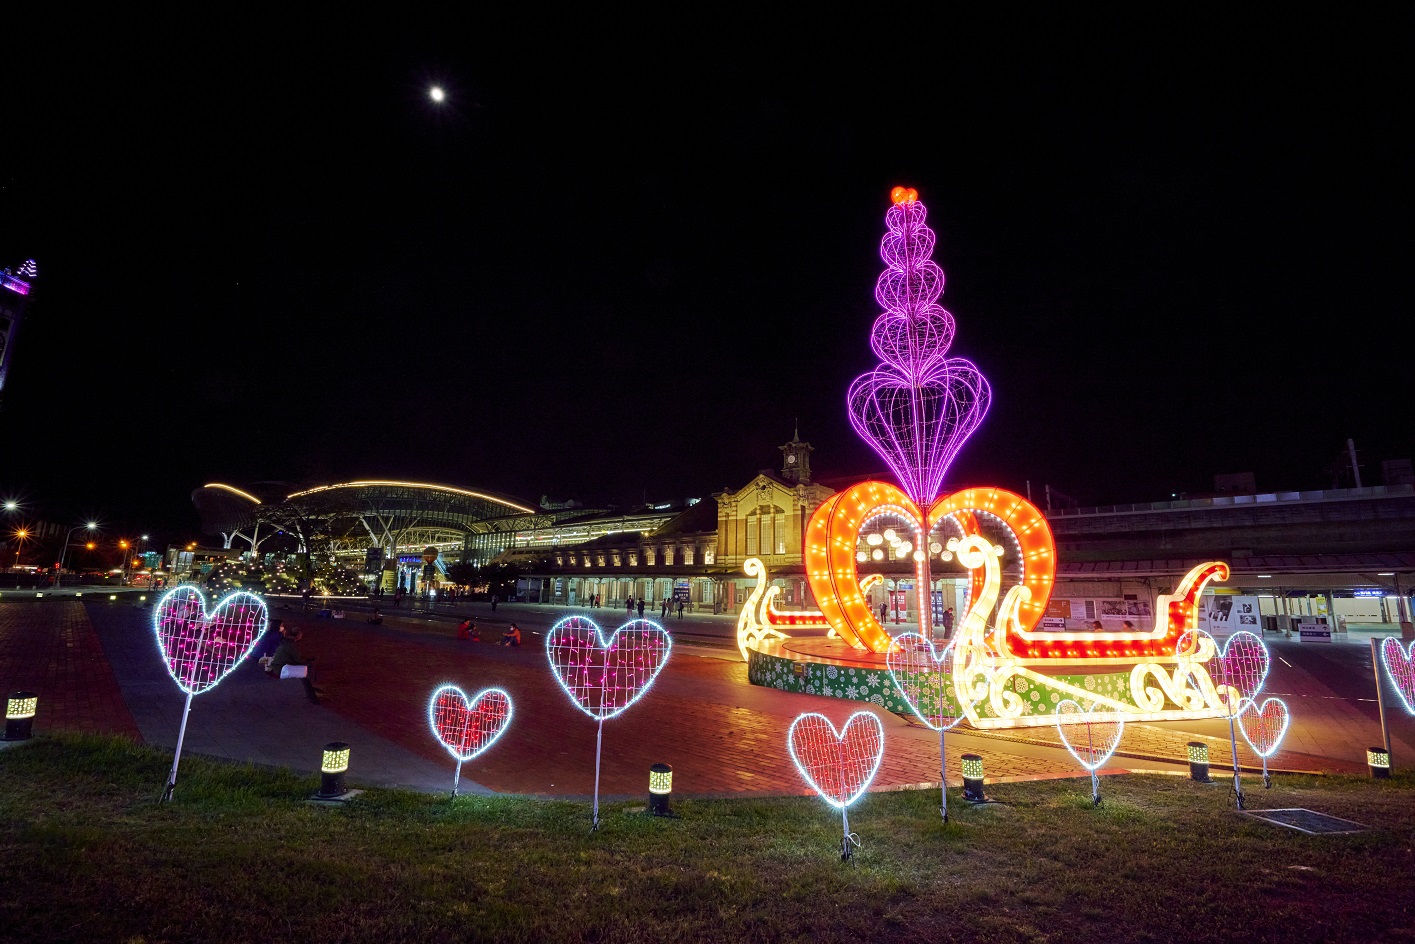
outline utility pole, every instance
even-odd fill
[[[1356,451],[1353,439],[1347,438],[1347,448],[1352,468],[1355,487],[1359,489],[1362,485]]]

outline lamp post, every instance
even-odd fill
[[[83,529],[92,531],[97,529],[97,523],[90,521],[85,524],[77,525],[70,529],[66,534],[63,545],[61,549],[61,558],[59,564],[59,569],[55,572],[54,588],[56,591],[59,589],[66,556],[69,539],[75,531]]]
[[[120,586],[126,586],[126,572],[128,568],[128,552],[130,545],[127,540],[120,539],[118,545],[121,553],[120,570]]]

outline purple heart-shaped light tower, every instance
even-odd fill
[[[884,310],[873,326],[870,345],[882,361],[877,368],[857,378],[848,391],[849,414],[855,431],[886,461],[906,493],[922,508],[928,508],[940,492],[946,472],[965,441],[980,425],[990,403],[991,389],[980,371],[968,359],[946,357],[956,329],[952,315],[936,303],[944,287],[944,272],[930,259],[935,241],[934,233],[925,223],[927,211],[912,189],[895,188],[880,251],[886,266],[876,285],[876,299]],[[925,588],[929,587],[929,539],[925,532],[917,542],[920,630],[926,638],[931,636],[931,608]]]
[[[268,620],[266,604],[259,596],[243,591],[230,594],[209,611],[202,593],[193,586],[179,586],[166,593],[157,604],[154,626],[157,643],[167,671],[187,695],[174,754],[174,762],[162,795],[163,802],[171,798],[175,785],[185,731],[193,697],[213,688],[248,656],[266,629]]]

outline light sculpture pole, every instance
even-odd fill
[[[848,407],[853,428],[888,464],[906,494],[926,513],[914,551],[919,599],[919,630],[927,639],[932,637],[931,544],[927,510],[941,492],[945,474],[963,443],[981,423],[990,402],[990,387],[980,371],[967,359],[946,357],[955,332],[954,317],[937,303],[944,286],[944,272],[931,259],[936,234],[925,224],[927,212],[913,188],[895,187],[879,254],[887,266],[877,281],[875,296],[883,310],[871,329],[871,348],[883,363],[855,380],[848,392]]]

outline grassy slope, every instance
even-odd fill
[[[1251,806],[1307,806],[1377,827],[1356,836],[1310,837],[1235,815],[1223,786],[1201,787],[1179,778],[1105,778],[1105,806],[1093,809],[1084,780],[995,785],[989,792],[1004,805],[952,808],[953,824],[941,825],[934,792],[873,794],[852,809],[851,824],[865,845],[852,864],[838,861],[839,816],[810,799],[678,801],[679,820],[656,820],[611,804],[599,834],[587,833],[588,805],[503,798],[445,798],[373,790],[345,809],[318,808],[301,802],[316,786],[311,778],[185,758],[175,804],[155,804],[171,756],[108,737],[64,737],[0,752],[0,940],[203,941],[676,940],[1024,941],[1415,940],[1415,780],[1282,779],[1271,792],[1250,781]]]

